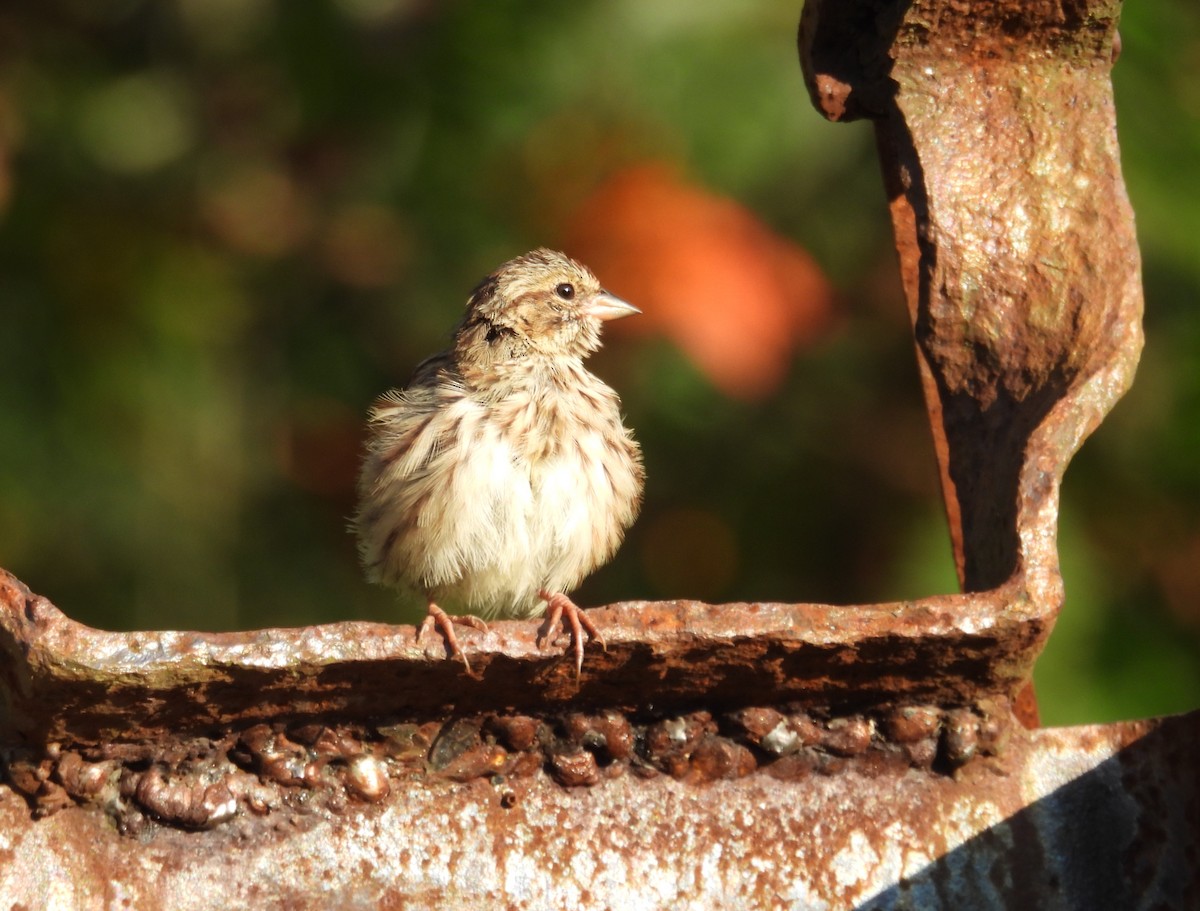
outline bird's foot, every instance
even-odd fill
[[[575,659],[577,678],[581,675],[584,652],[584,631],[607,652],[607,645],[599,630],[580,608],[564,594],[542,590],[538,596],[546,601],[548,608],[546,618],[538,633],[537,644],[542,648],[561,621],[571,637]]]
[[[436,604],[430,601],[427,608],[427,613],[418,630],[416,640],[418,644],[435,625],[443,637],[449,657],[460,657],[468,674],[473,676],[468,660],[460,647],[453,627],[456,624],[473,628],[482,632],[488,632],[488,627],[483,620],[472,615],[449,615]]]

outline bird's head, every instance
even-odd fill
[[[489,360],[509,360],[524,356],[583,357],[599,348],[601,325],[605,321],[639,313],[638,309],[604,290],[595,275],[585,266],[556,251],[537,249],[504,264],[484,279],[472,293],[466,315],[458,333],[457,345],[467,346],[479,355],[490,354]]]

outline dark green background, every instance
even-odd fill
[[[737,200],[813,254],[839,290],[837,326],[800,352],[774,395],[750,402],[727,399],[665,338],[616,339],[596,365],[619,391],[647,454],[647,509],[615,562],[586,583],[580,602],[680,596],[858,602],[952,591],[955,582],[869,126],[825,124],[805,96],[793,44],[799,1],[434,3],[399,0],[190,0],[6,4],[0,20],[0,563],[79,620],[102,627],[225,629],[397,616],[391,596],[362,582],[347,531],[361,416],[375,393],[405,380],[416,360],[442,346],[473,282],[505,258],[555,237],[572,194],[618,163],[648,159],[671,162],[698,184]],[[1060,539],[1069,601],[1037,675],[1047,722],[1104,721],[1200,706],[1200,13],[1193,3],[1140,1],[1126,8],[1115,80],[1123,154],[1144,253],[1147,346],[1135,387],[1073,463],[1065,481]],[[690,516],[724,542],[722,572],[711,571],[713,535],[680,538],[664,556],[661,533]]]

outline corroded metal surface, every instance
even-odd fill
[[[929,775],[848,762],[834,773],[810,775],[792,784],[759,774],[697,785],[663,776],[645,779],[627,773],[589,788],[563,789],[538,778],[513,782],[435,780],[398,790],[374,806],[315,807],[281,821],[266,814],[200,833],[160,828],[136,838],[121,835],[99,814],[73,808],[31,824],[25,803],[0,790],[0,905],[53,908],[311,908],[392,907],[487,908],[737,908],[1006,909],[1199,907],[1200,894],[1193,867],[1200,847],[1200,788],[1193,763],[1200,746],[1200,714],[1151,722],[1019,733],[1002,755],[967,765],[955,776]],[[35,874],[19,859],[43,858]]]
[[[1006,748],[1013,727],[1009,701],[975,695],[970,704],[948,707],[897,695],[854,709],[748,706],[721,712],[704,709],[672,713],[648,704],[627,713],[611,707],[595,711],[544,706],[530,713],[498,709],[480,714],[453,713],[423,720],[382,714],[358,723],[331,711],[326,722],[289,720],[284,712],[271,722],[216,727],[208,735],[161,735],[152,739],[0,746],[8,785],[24,795],[37,818],[80,805],[103,811],[122,832],[136,834],[158,824],[200,830],[259,814],[289,815],[322,807],[341,811],[351,801],[377,803],[397,789],[425,786],[432,780],[505,782],[510,789],[544,774],[563,788],[588,787],[628,774],[646,778],[664,775],[695,785],[761,773],[782,782],[838,773],[850,761],[875,773],[915,771],[947,775],[980,758],[1000,755]],[[556,800],[552,787],[539,799]]]
[[[1142,345],[1140,264],[1131,209],[1121,175],[1110,73],[1120,0],[997,0],[966,4],[945,0],[808,0],[799,40],[807,83],[817,108],[834,120],[869,117],[876,132],[959,567],[965,591],[979,591],[1017,580],[1035,601],[1053,608],[1062,600],[1055,544],[1059,482],[1071,456],[1130,384]]]
[[[89,744],[179,736],[267,721],[296,722],[330,717],[346,720],[398,717],[421,720],[456,713],[598,707],[664,711],[700,704],[711,710],[788,702],[840,711],[922,700],[954,706],[1010,696],[1028,675],[1049,627],[1026,600],[953,596],[867,607],[768,604],[707,605],[694,602],[638,602],[595,609],[591,614],[608,643],[606,651],[590,648],[579,679],[561,646],[543,650],[536,645],[537,622],[496,622],[487,634],[464,633],[461,643],[478,677],[468,677],[435,638],[418,648],[413,627],[366,623],[232,633],[164,632],[110,633],[82,626],[0,569],[0,729],[11,742]]]
[[[1120,0],[994,0],[969,4],[948,0],[807,0],[799,34],[800,55],[812,101],[830,120],[871,119],[875,129],[962,590],[976,593],[1003,586],[1022,592],[1052,617],[1061,606],[1063,593],[1056,546],[1059,487],[1069,459],[1131,383],[1142,345],[1140,264],[1132,213],[1121,174],[1110,73],[1116,53]],[[1017,702],[1023,722],[1036,725],[1036,705],[1028,688]]]

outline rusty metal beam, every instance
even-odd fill
[[[910,700],[953,704],[1008,698],[1028,677],[1049,625],[1027,600],[950,596],[864,607],[768,603],[709,605],[693,602],[637,602],[594,609],[591,614],[607,641],[607,651],[589,650],[580,678],[560,648],[543,650],[536,645],[536,622],[495,622],[487,634],[464,636],[463,646],[478,677],[465,676],[458,663],[446,661],[439,641],[418,648],[412,627],[353,622],[306,628],[224,633],[172,632],[111,633],[80,625],[0,569],[0,652],[3,656],[0,725],[11,741],[33,744],[57,741],[82,745],[177,736],[267,721],[294,723],[330,717],[354,721],[392,715],[411,719],[500,710],[540,711],[600,707],[636,710],[650,702],[661,712],[701,704],[715,709],[788,702],[838,711]]]

